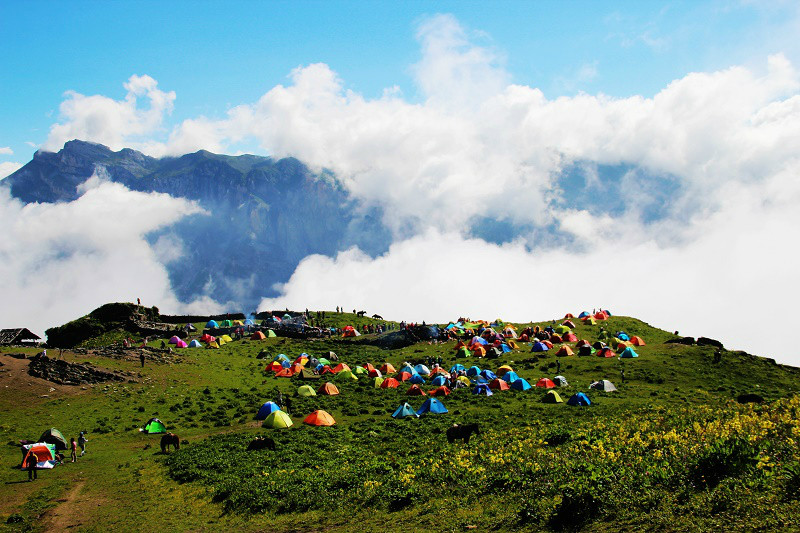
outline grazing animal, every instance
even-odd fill
[[[251,451],[258,450],[268,449],[273,451],[276,450],[276,446],[274,440],[268,437],[257,437],[248,444],[247,451]]]
[[[366,313],[366,311],[361,310],[363,311],[358,311],[357,314],[358,317],[364,317],[364,316]]]
[[[162,453],[168,453],[169,447],[171,444],[175,450],[180,450],[180,440],[179,436],[173,433],[168,433],[163,435],[160,442],[161,448]]]
[[[377,314],[373,314],[372,317],[374,319],[379,320],[383,320],[383,318],[382,316]]]
[[[742,394],[737,397],[737,402],[742,404],[747,403],[762,403],[764,400],[764,398],[757,394],[750,393],[748,394]]]
[[[473,433],[479,435],[480,431],[479,427],[477,423],[471,423],[473,424],[455,425],[449,428],[446,433],[449,444],[458,439],[463,439],[466,445],[468,444],[470,438]]]

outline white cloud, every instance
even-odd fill
[[[21,163],[15,162],[0,162],[0,180],[8,176],[23,166]]]
[[[80,199],[68,203],[24,205],[9,196],[8,188],[0,188],[0,223],[13,238],[4,239],[0,244],[0,289],[7,304],[0,307],[0,322],[6,327],[28,327],[41,334],[47,328],[76,318],[107,302],[141,299],[147,305],[157,305],[165,312],[181,311],[183,305],[172,295],[166,270],[144,237],[147,233],[174,223],[185,216],[202,212],[194,203],[164,194],[134,192],[95,176],[89,180]],[[214,309],[213,301],[209,300],[202,305],[195,303],[194,308]]]
[[[14,152],[13,151],[10,147],[0,147],[0,155],[13,155]]]
[[[74,139],[87,140],[104,144],[116,150],[126,147],[137,145],[141,137],[157,134],[162,126],[164,117],[172,111],[175,98],[175,92],[165,92],[158,89],[156,80],[147,75],[139,76],[133,74],[124,85],[127,92],[124,100],[116,100],[100,95],[86,96],[73,91],[66,92],[67,98],[61,105],[59,111],[63,122],[52,125],[47,141],[42,145],[45,150],[54,151],[59,150],[65,142]],[[146,98],[149,104],[148,108],[139,108],[140,98]]]

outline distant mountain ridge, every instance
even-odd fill
[[[198,202],[211,216],[189,216],[170,227],[147,236],[152,243],[164,235],[175,237],[182,243],[186,253],[181,259],[166,265],[174,292],[184,302],[206,294],[220,302],[233,302],[246,311],[253,310],[263,296],[274,296],[274,284],[287,281],[299,262],[310,254],[330,255],[356,245],[371,256],[383,253],[391,241],[389,230],[381,223],[382,213],[375,209],[364,210],[330,172],[315,173],[295,158],[276,159],[253,155],[231,156],[214,154],[203,150],[178,157],[154,158],[128,148],[116,152],[103,145],[73,139],[57,153],[38,151],[32,160],[0,183],[9,188],[12,196],[24,202],[70,202],[81,196],[79,186],[102,167],[109,179],[135,191],[164,193]]]

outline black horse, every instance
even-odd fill
[[[364,317],[364,316],[366,313],[366,311],[362,310],[363,311],[359,311],[356,313],[358,317]]]
[[[379,320],[383,320],[383,318],[382,316],[377,314],[373,314],[372,317],[374,319]]]
[[[272,450],[276,450],[276,446],[274,440],[268,437],[257,437],[251,441],[247,447],[247,451],[261,450],[266,449]]]
[[[449,443],[453,443],[456,439],[463,439],[466,444],[468,444],[470,438],[473,433],[479,435],[480,433],[479,425],[476,422],[471,424],[455,425],[447,429],[446,435]]]
[[[168,433],[163,435],[160,442],[161,448],[162,453],[168,453],[169,446],[172,445],[176,451],[177,450],[180,449],[180,439],[178,435],[172,433]]]

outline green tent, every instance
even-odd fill
[[[338,378],[343,379],[347,379],[357,381],[358,377],[350,370],[345,370],[340,372],[335,376]]]
[[[368,370],[360,365],[353,370],[353,372],[358,375],[364,374],[368,374]]]
[[[567,333],[571,331],[569,327],[563,325],[559,325],[554,328],[554,331],[559,334],[563,334]]]
[[[330,365],[331,363],[329,359],[320,357],[318,360],[319,364],[326,365]]]
[[[302,397],[316,396],[317,395],[315,390],[309,385],[304,385],[300,387],[299,387],[297,391],[297,394]]]
[[[268,338],[272,338],[276,337],[276,335],[274,331],[270,329],[268,331],[267,329],[266,336]]]
[[[37,442],[42,442],[52,444],[56,447],[56,450],[65,450],[69,448],[69,446],[66,440],[63,436],[60,431],[55,428],[50,428],[44,432],[40,437]]]
[[[278,410],[279,411],[274,411],[268,415],[263,424],[263,427],[278,429],[291,427],[293,423],[291,419],[285,412]]]
[[[152,418],[145,424],[141,431],[142,431],[148,434],[157,434],[166,433],[166,428],[164,424],[157,418]]]
[[[383,377],[376,377],[374,380],[374,388],[381,388],[381,384],[383,383],[384,379]]]

